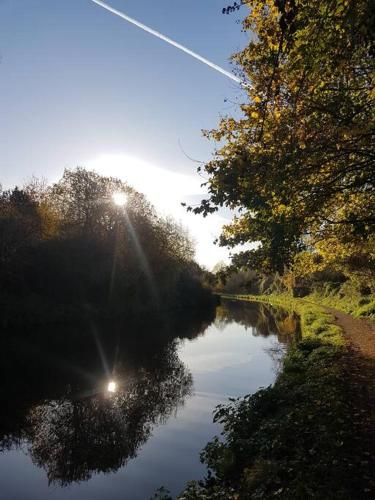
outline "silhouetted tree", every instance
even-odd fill
[[[25,321],[48,319],[53,311],[59,318],[85,311],[99,311],[106,314],[123,314],[134,315],[140,312],[193,305],[209,298],[209,294],[202,286],[203,272],[194,261],[194,247],[186,230],[170,218],[161,218],[145,197],[120,180],[99,175],[81,168],[65,170],[62,179],[49,187],[34,179],[22,190],[5,191],[0,194],[0,232],[1,238],[0,255],[2,286],[0,301],[4,306],[3,322],[10,319],[25,308]],[[113,197],[114,193],[123,193],[127,200],[125,206],[116,206]],[[23,314],[17,314],[21,321]]]

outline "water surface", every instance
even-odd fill
[[[1,498],[5,500],[80,499],[143,500],[149,498],[159,486],[164,485],[175,495],[182,489],[187,480],[202,478],[206,470],[199,461],[199,454],[204,445],[221,430],[212,420],[212,413],[216,405],[227,402],[228,398],[242,396],[274,382],[282,353],[298,326],[294,317],[264,305],[225,302],[215,310],[204,315],[181,315],[177,320],[168,318],[159,325],[100,325],[89,322],[78,327],[16,333],[10,341],[8,333],[1,336],[1,360],[0,475]]]

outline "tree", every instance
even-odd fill
[[[28,310],[27,314],[16,316],[44,321],[54,314],[54,305],[57,309],[56,315],[63,316],[89,310],[105,314],[125,314],[134,316],[146,311],[160,312],[160,309],[192,306],[210,301],[210,293],[204,287],[205,273],[194,261],[194,245],[185,229],[173,220],[160,217],[143,195],[118,179],[101,176],[81,168],[65,170],[62,178],[50,187],[33,179],[24,188],[0,193],[0,277],[2,284],[0,302],[3,306],[3,322],[14,318],[16,311]],[[127,195],[126,206],[116,206],[113,195],[120,192]]]
[[[292,264],[295,255],[302,251],[317,251],[318,242],[327,241],[326,250],[330,253],[337,251],[327,242],[335,240],[347,250],[349,262],[358,247],[364,249],[372,245],[375,226],[375,182],[374,61],[375,49],[373,33],[374,0],[251,0],[247,2],[250,11],[244,22],[244,29],[253,32],[249,46],[233,57],[242,76],[249,82],[246,91],[248,100],[241,105],[242,116],[237,119],[231,117],[223,118],[217,130],[206,132],[206,136],[221,143],[214,157],[204,168],[209,177],[208,183],[209,197],[192,211],[206,215],[224,205],[239,211],[232,223],[226,226],[220,239],[220,244],[231,246],[250,241],[261,243],[260,247],[237,256],[233,262],[240,267],[244,265],[268,271],[283,272],[284,267]]]
[[[124,218],[120,215],[124,212],[118,209],[113,203],[112,194],[118,192],[123,192],[128,196],[127,211],[133,219],[149,219],[150,223],[156,219],[156,213],[152,206],[148,203],[143,195],[137,192],[125,183],[115,178],[105,177],[82,168],[71,169],[65,169],[63,177],[49,189],[48,198],[50,203],[62,222],[62,229],[70,233],[75,232],[84,232],[99,235],[111,230]]]
[[[36,244],[41,238],[41,221],[37,209],[37,205],[25,190],[20,190],[17,186],[12,190],[4,191],[0,192],[0,264],[6,265],[12,258],[28,245]]]

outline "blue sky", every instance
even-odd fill
[[[180,201],[197,199],[204,191],[199,187],[202,180],[195,172],[197,166],[185,156],[180,147],[189,155],[200,160],[208,160],[215,146],[201,137],[201,129],[216,127],[221,115],[236,113],[236,109],[224,99],[234,100],[242,95],[237,84],[183,53],[107,12],[88,0],[0,0],[0,181],[4,187],[21,184],[32,174],[56,181],[66,167],[83,166],[96,169],[105,174],[116,175],[145,193],[162,213],[169,213],[186,225],[198,243],[197,258],[208,267],[227,255],[225,250],[215,248],[211,242],[223,223],[221,215],[203,221],[201,217],[186,216],[179,207]],[[222,15],[221,10],[226,0],[153,1],[149,0],[107,0],[111,5],[172,38],[227,69],[229,56],[247,43],[247,37],[236,22],[240,14]]]

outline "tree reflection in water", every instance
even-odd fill
[[[273,334],[277,336],[278,341],[266,350],[273,361],[275,373],[279,373],[282,367],[282,362],[287,348],[301,338],[301,330],[299,317],[295,313],[286,311],[282,309],[273,307],[265,303],[233,301],[225,300],[217,310],[215,323],[218,328],[223,328],[229,323],[235,322],[242,325],[246,328],[251,328],[253,335],[267,337]]]
[[[113,394],[102,392],[86,397],[51,401],[33,408],[28,418],[30,424],[28,435],[30,446],[29,451],[35,463],[46,470],[49,481],[63,486],[75,481],[88,480],[93,473],[115,471],[126,464],[128,460],[135,457],[138,449],[149,438],[153,425],[162,422],[182,404],[186,396],[190,393],[192,385],[192,376],[179,360],[173,343],[157,355],[158,370],[143,368],[132,374],[123,371],[117,374],[116,380],[120,381],[118,390]]]
[[[50,482],[64,486],[74,481],[88,480],[94,473],[115,471],[136,455],[138,449],[150,436],[153,426],[163,422],[182,404],[192,389],[192,375],[177,357],[178,338],[193,338],[202,334],[215,318],[215,308],[198,312],[158,318],[140,324],[87,322],[76,326],[33,329],[32,331],[6,331],[0,333],[0,377],[3,382],[0,386],[0,453],[25,445],[35,464],[45,469]],[[112,393],[108,392],[109,377],[116,381],[117,390]]]
[[[299,319],[297,315],[292,312],[288,312],[282,309],[276,308],[264,303],[233,301],[225,300],[217,310],[215,323],[218,328],[224,328],[227,324],[232,322],[240,324],[247,328],[252,328],[252,335],[256,336],[260,335],[266,337],[270,335],[276,335],[280,343],[288,345],[300,337],[301,332]]]
[[[252,336],[276,334],[282,344],[291,342],[291,333],[298,333],[298,321],[292,315],[263,305],[247,303],[230,303],[226,301],[216,311],[212,309],[201,314],[175,317],[169,316],[156,325],[98,324],[87,323],[79,326],[18,332],[3,332],[0,336],[0,377],[3,382],[0,386],[0,450],[5,451],[24,444],[36,465],[44,469],[50,482],[61,486],[87,480],[94,474],[101,472],[114,472],[136,456],[137,452],[150,436],[155,425],[162,423],[182,405],[192,389],[192,378],[189,371],[178,358],[177,349],[180,338],[192,339],[203,334],[213,320],[219,328],[233,322],[251,328]],[[116,390],[110,393],[107,386],[111,379],[116,383]]]

